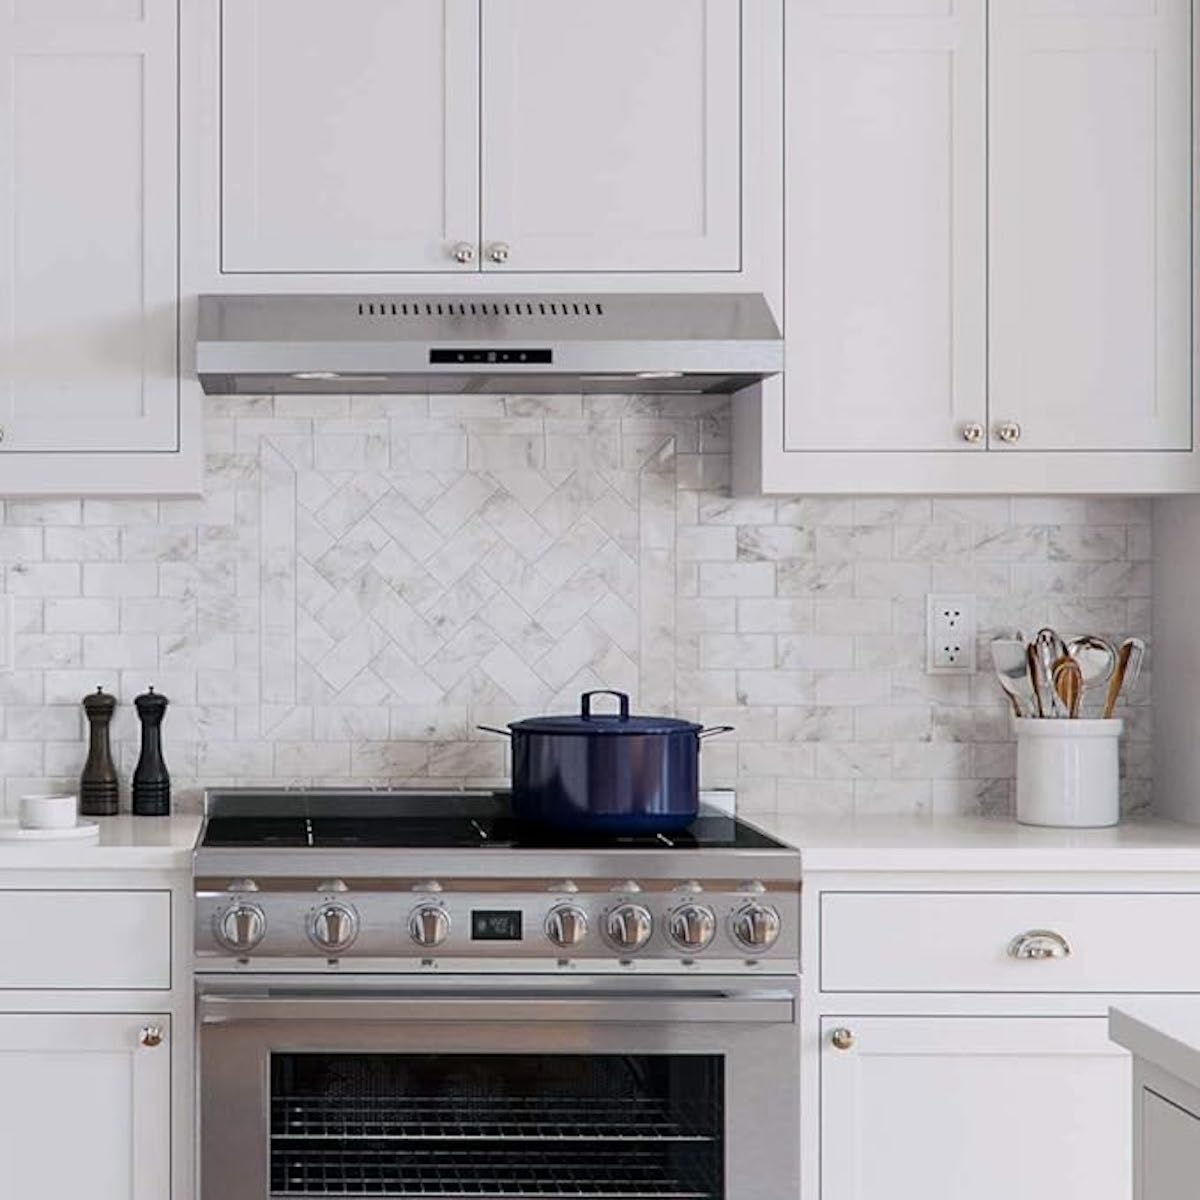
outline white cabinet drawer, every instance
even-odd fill
[[[169,891],[73,891],[1,890],[0,895],[0,989],[168,989],[171,984],[171,904]]]
[[[1193,934],[1200,925],[1200,893],[853,893],[825,892],[821,899],[820,987],[824,991],[887,992],[1107,992],[1200,991],[1200,952]],[[1057,953],[1054,957],[1018,957],[1015,940],[1039,931],[1052,935],[1027,945]]]

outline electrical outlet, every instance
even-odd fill
[[[976,670],[976,599],[974,595],[928,595],[927,600],[927,672],[933,674],[970,674]]]

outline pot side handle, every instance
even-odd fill
[[[593,697],[604,695],[616,697],[619,705],[618,719],[622,721],[629,721],[630,699],[628,694],[613,689],[599,689],[581,694],[581,716],[583,720],[592,720],[591,706]]]
[[[703,729],[697,735],[699,740],[735,731],[736,727],[729,725],[724,725]]]
[[[511,731],[485,725],[476,725],[477,730],[496,734],[511,739],[512,736]]]

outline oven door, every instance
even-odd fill
[[[796,1195],[799,1061],[796,981],[702,978],[329,980],[292,977],[270,984],[206,979],[200,997],[201,1200],[264,1200],[268,1197],[493,1198],[571,1197],[575,1200],[781,1200]]]

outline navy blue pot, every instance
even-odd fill
[[[696,819],[699,805],[699,751],[702,737],[725,731],[730,727],[708,728],[676,718],[630,716],[628,694],[599,690],[582,695],[580,714],[533,718],[509,724],[513,756],[513,799],[515,815],[520,819],[562,829],[607,836],[679,831]],[[592,699],[599,695],[616,696],[620,708],[616,714],[593,714]]]

